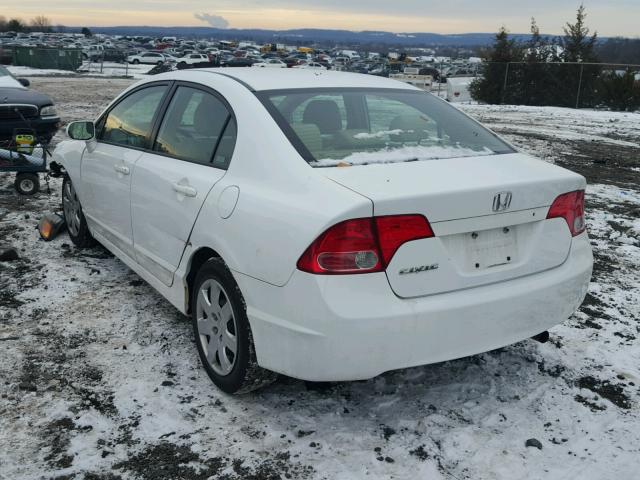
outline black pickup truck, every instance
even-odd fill
[[[27,89],[29,82],[25,79],[17,79],[4,67],[0,65],[0,145],[11,140],[16,133],[25,132],[35,132],[39,143],[48,144],[60,126],[60,119],[52,101],[48,96],[33,90]]]

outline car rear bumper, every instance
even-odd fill
[[[317,276],[296,271],[285,287],[276,287],[237,273],[236,278],[245,297],[259,364],[265,368],[296,378],[317,381],[334,381],[367,379],[390,370],[439,362],[484,352],[520,341],[542,332],[565,320],[578,308],[587,292],[592,270],[592,254],[586,233],[573,239],[570,253],[564,264],[551,270],[509,281],[454,292],[411,299],[402,299],[394,295],[384,273],[350,276]]]

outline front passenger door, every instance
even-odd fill
[[[97,123],[97,140],[89,144],[83,154],[81,167],[82,189],[80,193],[84,212],[91,230],[105,239],[127,255],[133,258],[133,235],[131,225],[130,192],[132,175],[136,164],[145,148],[149,148],[151,132],[161,104],[170,86],[165,83],[142,88],[127,95],[111,108]]]

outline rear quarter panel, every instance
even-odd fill
[[[222,76],[202,73],[211,77],[210,84],[228,100],[236,115],[238,130],[235,150],[227,173],[211,190],[196,221],[190,240],[190,248],[193,253],[203,247],[211,248],[221,255],[230,269],[278,286],[285,285],[296,267],[297,260],[315,238],[331,225],[348,218],[371,216],[373,208],[370,200],[338,184],[307,164],[301,157],[253,93],[236,81]],[[230,186],[238,187],[239,194],[232,214],[225,219],[219,208],[220,196]]]

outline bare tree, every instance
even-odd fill
[[[49,19],[43,15],[35,16],[31,21],[31,26],[33,30],[38,31],[44,32],[48,32],[52,31],[52,27],[51,23]]]
[[[7,21],[5,16],[1,15],[0,16],[0,31],[6,31],[7,29]]]

